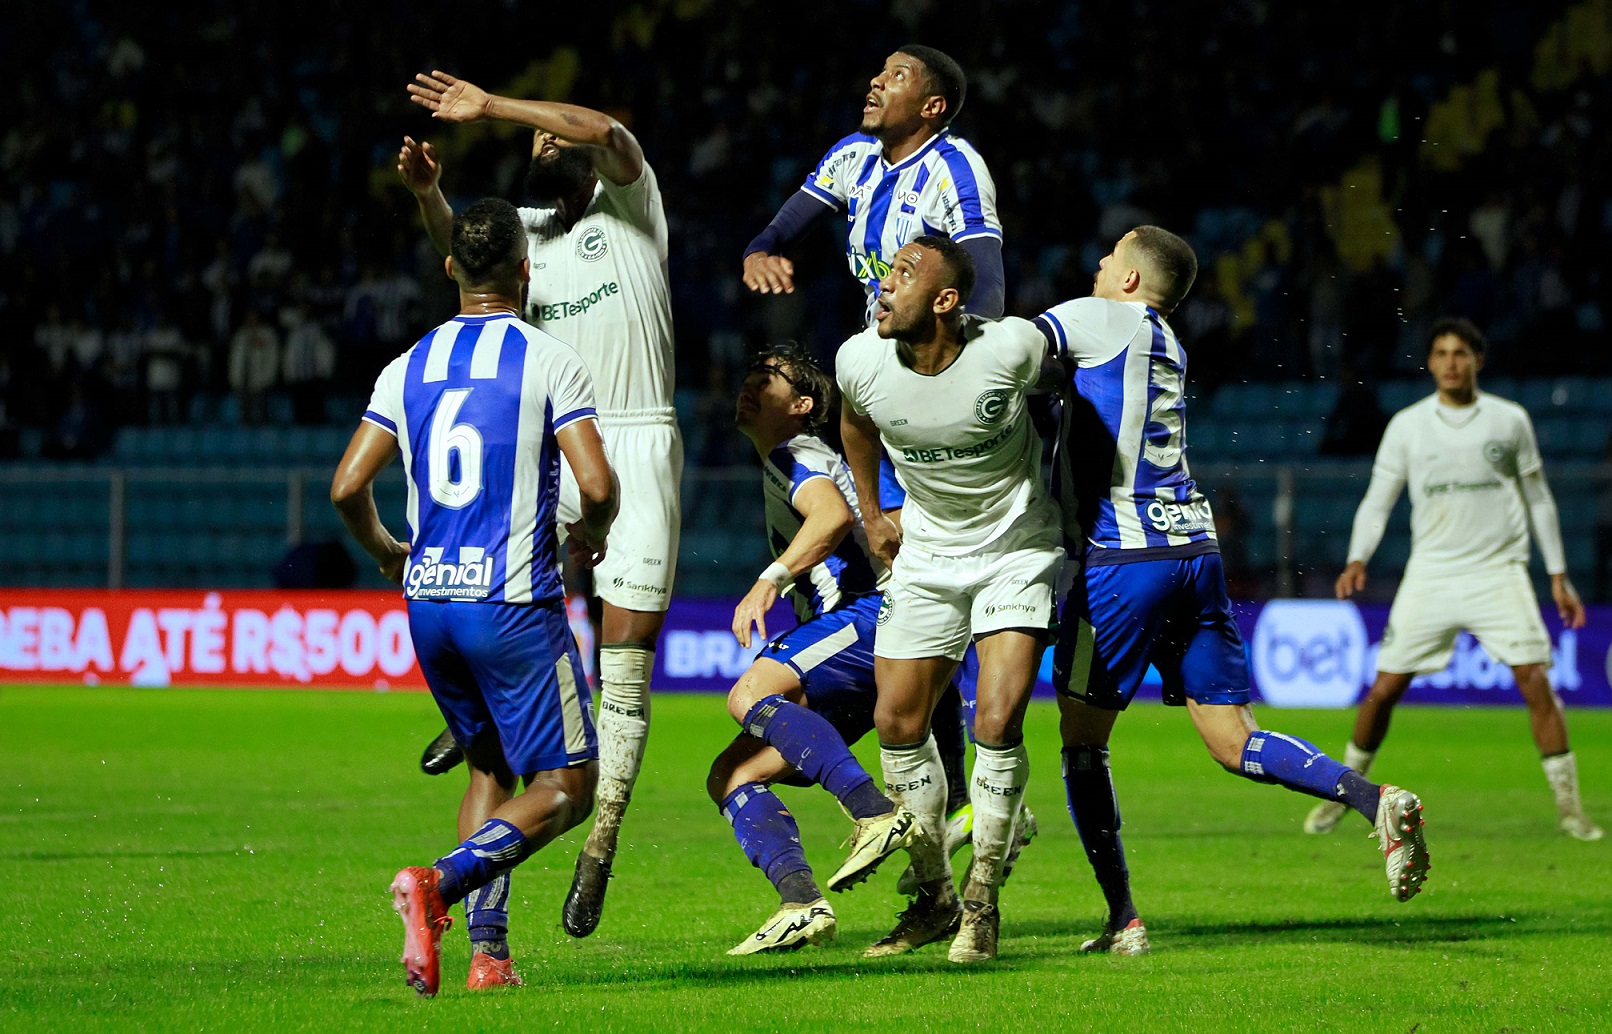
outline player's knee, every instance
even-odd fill
[[[708,796],[714,804],[720,806],[732,789],[735,769],[725,756],[719,756],[712,764],[706,779],[706,788]]]
[[[885,706],[883,700],[875,709],[875,723],[878,734],[882,742],[892,744],[916,743],[923,739],[929,728],[929,716],[919,709]]]
[[[1022,719],[1011,709],[993,707],[989,708],[981,706],[975,711],[974,734],[977,742],[996,743],[1005,743],[1016,742],[1022,738]]]

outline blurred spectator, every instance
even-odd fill
[[[153,424],[167,424],[180,422],[181,417],[181,392],[184,385],[185,365],[191,350],[178,328],[164,321],[153,328],[146,339],[145,375],[149,422]]]
[[[287,329],[282,366],[282,378],[291,398],[295,421],[300,424],[315,424],[325,421],[323,401],[336,367],[336,348],[318,322],[310,318],[301,305],[292,305],[282,313],[282,323]]]
[[[94,459],[105,447],[105,425],[100,416],[99,407],[92,403],[81,383],[75,382],[71,385],[68,403],[56,425],[53,436],[46,446],[46,457],[57,459]]]
[[[275,329],[263,321],[255,308],[248,308],[243,326],[232,337],[229,366],[229,383],[238,400],[241,422],[248,424],[262,423],[266,415],[266,393],[276,385],[279,373],[280,345]]]

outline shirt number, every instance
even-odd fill
[[[1165,433],[1162,440],[1144,426],[1143,459],[1159,469],[1171,469],[1178,466],[1183,448],[1182,383],[1181,370],[1161,364],[1154,367],[1152,374],[1152,384],[1157,392],[1150,404],[1147,423],[1163,428]]]
[[[429,489],[432,499],[443,506],[455,509],[463,508],[475,500],[482,491],[483,440],[478,430],[469,423],[455,423],[456,417],[473,388],[449,389],[443,393],[432,421],[429,446]],[[458,462],[455,476],[453,459],[456,454]]]

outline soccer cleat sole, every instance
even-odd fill
[[[760,953],[784,953],[799,950],[810,944],[819,946],[833,942],[837,935],[837,919],[825,900],[819,899],[809,904],[782,907],[754,934],[726,953],[731,956],[741,956]]]
[[[887,827],[875,837],[853,847],[853,853],[828,882],[828,888],[834,892],[843,892],[858,884],[866,882],[889,855],[912,844],[921,833],[915,818],[909,811],[897,810]]]
[[[562,908],[562,924],[567,933],[574,938],[586,938],[596,929],[601,919],[606,890],[611,874],[610,864],[583,851],[579,853],[572,884]]]
[[[1303,826],[1303,831],[1308,834],[1316,835],[1327,834],[1334,830],[1347,812],[1347,806],[1341,802],[1326,801],[1318,804],[1307,813]]]
[[[1372,836],[1380,838],[1384,855],[1390,895],[1403,904],[1419,893],[1431,868],[1430,852],[1425,841],[1422,803],[1415,793],[1391,785],[1384,787]]]
[[[434,997],[440,986],[440,935],[453,924],[444,907],[440,911],[433,905],[441,902],[436,892],[434,875],[425,867],[410,867],[402,870],[395,877],[389,889],[393,895],[393,907],[403,921],[405,932],[404,950],[400,960],[405,968],[405,983],[414,989],[420,997]]]

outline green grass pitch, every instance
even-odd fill
[[[1380,856],[1358,819],[1323,839],[1299,831],[1309,799],[1228,776],[1213,767],[1181,712],[1140,705],[1117,726],[1113,756],[1137,900],[1156,947],[1150,958],[1079,957],[1074,950],[1100,923],[1100,898],[1061,799],[1054,711],[1038,702],[1027,720],[1033,767],[1028,797],[1043,830],[1003,893],[1003,954],[995,964],[965,970],[947,963],[943,944],[902,959],[863,961],[858,952],[893,924],[895,860],[870,883],[832,901],[841,918],[838,944],[777,957],[726,958],[724,951],[754,929],[776,900],[702,792],[707,762],[734,731],[718,697],[658,697],[653,735],[600,929],[587,941],[570,941],[558,926],[580,830],[528,861],[514,876],[511,941],[527,987],[473,995],[462,988],[468,953],[461,922],[445,937],[443,994],[421,1001],[402,983],[399,925],[385,889],[397,867],[426,863],[451,846],[460,773],[429,780],[414,769],[419,750],[440,724],[426,695],[20,688],[0,690],[0,854],[7,880],[0,920],[0,1030],[152,1029],[379,1030],[911,1030],[937,1028],[1132,1030],[1582,1030],[1612,1026],[1612,840],[1587,845],[1561,837],[1521,710],[1402,709],[1378,772],[1424,795],[1434,866],[1426,891],[1405,906],[1389,899]],[[1612,712],[1570,715],[1590,813],[1612,821]],[[836,865],[848,823],[821,790],[784,790],[821,878]],[[1267,723],[1337,749],[1348,731],[1347,713],[1263,711]]]

